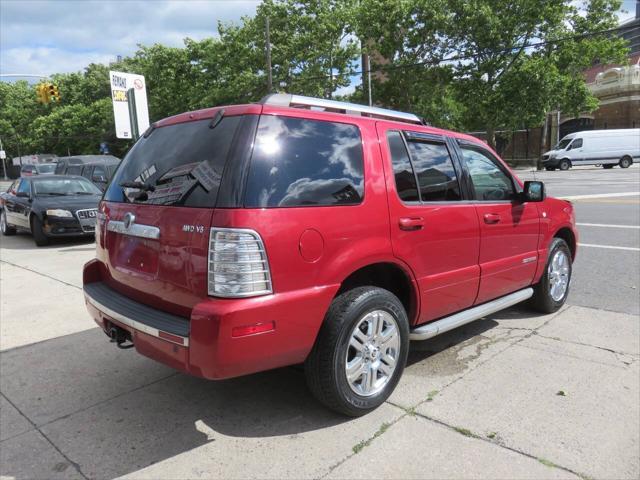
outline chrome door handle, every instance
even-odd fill
[[[490,214],[484,214],[484,222],[487,224],[495,224],[500,222],[501,218],[499,214],[488,213]]]
[[[410,231],[421,230],[424,226],[424,222],[423,218],[419,217],[404,217],[399,219],[399,227],[401,230]]]

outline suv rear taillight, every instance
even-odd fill
[[[253,230],[212,227],[210,231],[208,279],[208,294],[212,296],[231,298],[263,295],[272,293],[271,277],[265,247],[259,234]]]

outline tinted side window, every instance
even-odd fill
[[[469,147],[461,146],[463,157],[470,174],[475,192],[476,200],[483,200],[492,201],[499,200],[510,200],[514,195],[513,183],[510,177],[506,174],[502,170],[489,155],[484,153],[480,150]]]
[[[574,140],[571,145],[571,149],[581,148],[583,145],[583,139],[579,138],[579,139]]]
[[[68,175],[80,175],[82,171],[82,165],[71,165],[67,167],[66,174]]]
[[[30,183],[28,180],[21,180],[21,181],[18,187],[18,192],[22,192],[30,194],[31,190]]]
[[[391,156],[397,193],[401,200],[408,202],[419,201],[418,191],[416,183],[416,179],[401,133],[397,131],[389,131],[387,135]]]
[[[93,171],[92,175],[94,179],[99,179],[97,178],[104,177],[106,180],[106,171],[104,167],[102,166],[95,166],[93,170]]]
[[[438,142],[410,141],[408,143],[414,168],[418,178],[419,188],[422,201],[455,201],[461,199],[459,183],[449,152],[445,144]]]
[[[82,171],[82,176],[89,179],[91,178],[91,175],[93,168],[92,166],[85,166]]]
[[[364,192],[363,156],[360,132],[356,125],[265,115],[260,118],[246,189],[245,202],[246,207],[286,207],[320,205],[346,205],[361,203]]]

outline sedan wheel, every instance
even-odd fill
[[[3,209],[0,214],[0,230],[3,235],[7,236],[14,235],[16,231],[15,228],[12,227],[8,224],[5,210]]]

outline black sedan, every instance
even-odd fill
[[[98,203],[102,194],[99,188],[85,178],[78,176],[47,175],[20,178],[13,183],[6,192],[0,194],[0,229],[3,235],[14,235],[17,229],[31,232],[37,246],[47,245],[51,237],[88,236],[94,235]]]

